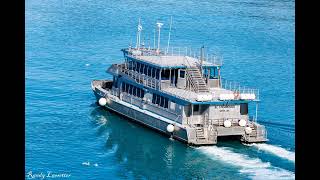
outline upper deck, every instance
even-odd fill
[[[186,102],[197,104],[213,104],[239,101],[237,102],[259,101],[259,90],[250,88],[243,86],[238,83],[226,80],[221,78],[219,79],[214,79],[219,83],[214,86],[210,87],[208,80],[206,87],[209,88],[207,92],[198,92],[191,88],[186,86],[179,86],[179,84],[175,84],[171,81],[161,79],[161,77],[151,77],[144,73],[138,72],[133,69],[129,70],[125,64],[115,64],[108,68],[107,72],[115,75],[119,75],[133,83],[138,83],[142,87],[144,86],[152,89],[156,92],[162,93],[164,95],[168,95],[168,98],[180,99]],[[181,81],[185,81],[187,80],[178,78],[178,82]]]
[[[162,68],[183,68],[196,66],[200,66],[201,58],[197,51],[193,50],[189,48],[175,48],[173,47],[169,49],[163,49],[158,51],[157,49],[141,48],[138,49],[134,48],[130,48],[122,49],[124,55],[128,57],[148,64],[154,66]],[[203,56],[202,67],[217,67],[222,66],[222,59],[214,55],[208,55]]]

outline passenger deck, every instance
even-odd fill
[[[183,99],[187,99],[193,101],[197,101],[198,96],[202,94],[204,95],[207,94],[211,94],[213,98],[212,97],[212,101],[218,101],[221,94],[232,94],[235,92],[233,91],[221,88],[209,88],[209,93],[204,92],[202,93],[196,93],[196,92],[185,89],[178,88],[170,86],[171,87],[169,87],[162,89],[165,92],[181,98]]]

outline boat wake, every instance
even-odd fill
[[[293,162],[295,162],[295,152],[289,151],[281,147],[273,145],[267,144],[259,144],[253,143],[252,145],[260,150],[262,150],[273,154],[279,157],[289,160]]]
[[[215,160],[220,160],[235,166],[240,167],[239,173],[243,173],[248,174],[250,178],[255,179],[295,179],[295,173],[287,170],[272,166],[269,162],[262,162],[261,159],[255,158],[250,158],[249,156],[242,154],[236,153],[225,147],[207,146],[196,148],[199,150],[203,153],[207,155],[211,158]]]

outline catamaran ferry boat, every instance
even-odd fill
[[[142,27],[139,21],[136,46],[123,49],[124,61],[111,65],[106,72],[114,76],[112,80],[93,80],[91,84],[94,93],[97,99],[98,104],[153,129],[163,133],[173,138],[187,143],[191,145],[208,145],[217,144],[218,137],[229,136],[233,136],[238,137],[240,141],[247,143],[267,141],[267,133],[264,126],[257,123],[257,110],[259,101],[259,91],[256,89],[250,89],[233,82],[225,80],[221,77],[220,72],[222,65],[222,59],[209,55],[205,55],[203,46],[196,51],[188,48],[177,48],[169,47],[169,39],[167,48],[160,49],[160,29],[163,23],[157,23],[158,33],[158,47],[144,47],[144,43],[140,43],[140,38]],[[255,116],[249,116],[249,102],[256,106]]]

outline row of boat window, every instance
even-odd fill
[[[161,96],[157,94],[153,94],[152,103],[153,103],[165,108],[168,108],[169,103],[169,99],[165,97]]]
[[[211,69],[204,68],[203,74],[204,72],[204,77],[206,77],[210,79],[217,78],[218,74],[217,69],[215,68],[209,68]]]
[[[142,98],[144,97],[144,91],[143,89],[127,83],[123,82],[122,83],[122,92],[125,92],[132,95],[137,97]],[[160,95],[156,94],[153,94],[152,101],[153,104],[156,104],[162,107],[167,108],[169,107],[169,99]]]
[[[132,95],[137,97],[142,98],[144,97],[144,90],[141,88],[134,86],[130,84],[128,84],[124,82],[122,82],[122,92],[125,92]]]
[[[139,72],[139,73],[147,75],[153,78],[159,79],[160,69],[161,68],[156,68],[151,66],[145,65],[147,64],[140,63],[136,61],[129,61],[129,67],[128,65],[129,70],[133,70]]]

